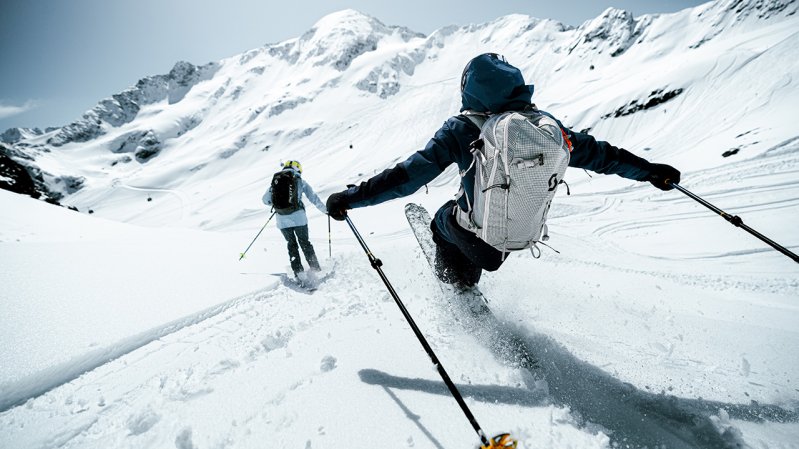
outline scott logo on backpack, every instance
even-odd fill
[[[281,215],[287,215],[303,208],[302,202],[300,201],[299,184],[299,175],[292,169],[285,169],[274,174],[271,185],[272,195],[272,205],[276,212]]]
[[[554,191],[557,187],[558,184],[557,173],[554,173],[550,178],[548,182],[549,186],[549,191]]]

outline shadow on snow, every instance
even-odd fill
[[[717,426],[714,422],[722,410],[733,419],[755,422],[770,421],[782,423],[799,421],[799,413],[772,405],[761,405],[754,402],[748,405],[698,399],[679,398],[671,395],[650,393],[618,380],[602,370],[578,359],[551,338],[541,335],[501,327],[500,337],[507,342],[501,349],[494,330],[494,341],[489,344],[497,357],[529,371],[535,378],[546,380],[547,388],[522,388],[488,385],[458,385],[459,391],[465,396],[484,402],[533,407],[551,404],[568,406],[574,416],[581,420],[602,426],[615,444],[625,447],[712,448],[736,448],[745,446],[738,431],[733,427]],[[388,388],[420,391],[433,394],[451,395],[443,382],[420,379],[402,378],[375,370],[363,370],[358,373],[363,382]]]

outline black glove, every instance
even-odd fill
[[[327,212],[330,217],[338,221],[344,221],[347,215],[346,211],[350,208],[347,198],[346,191],[331,194],[326,203]]]
[[[672,183],[680,183],[680,171],[669,165],[665,164],[660,164],[652,163],[649,175],[644,180],[649,182],[657,188],[664,191],[673,189]]]

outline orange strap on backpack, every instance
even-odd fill
[[[569,139],[567,134],[563,128],[561,128],[562,135],[566,143],[570,153],[572,152],[573,148],[572,142]]]

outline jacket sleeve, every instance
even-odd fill
[[[564,128],[573,145],[569,166],[585,169],[604,174],[614,174],[626,178],[639,181],[645,180],[651,171],[651,163],[644,159],[633,154],[625,149],[616,147],[605,141],[598,141],[592,136],[586,133],[577,132]]]
[[[262,198],[263,203],[268,206],[272,206],[272,197],[271,184],[268,189],[264,194]]]
[[[307,182],[304,181],[302,182],[303,186],[303,194],[316,206],[318,210],[324,214],[327,214],[327,210],[324,204],[320,199],[315,193],[311,187]]]
[[[408,159],[356,186],[350,187],[346,192],[348,201],[351,208],[356,208],[374,205],[393,199],[410,195],[442,173],[454,160],[452,155],[457,148],[458,143],[446,122],[423,149],[411,155]]]

